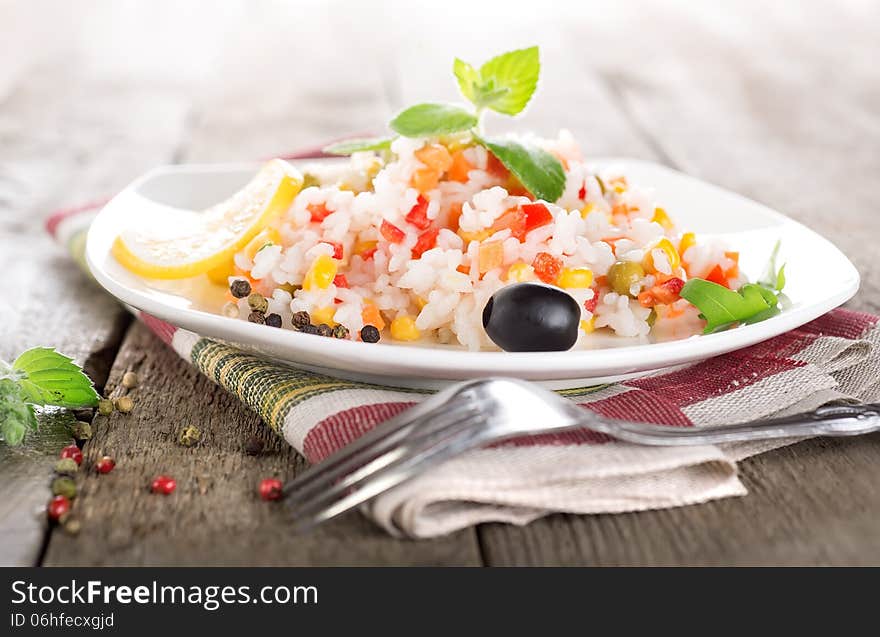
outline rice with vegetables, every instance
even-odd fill
[[[577,334],[567,342],[586,347],[597,331],[638,339],[659,331],[682,337],[764,319],[779,311],[777,294],[784,284],[784,272],[771,263],[768,281],[749,285],[738,269],[738,254],[675,226],[674,216],[645,184],[631,183],[618,168],[593,166],[566,130],[554,138],[485,136],[480,119],[485,109],[512,116],[524,109],[538,83],[538,50],[534,47],[499,55],[477,69],[457,59],[453,68],[462,93],[475,107],[428,103],[402,110],[390,123],[395,137],[345,141],[327,150],[350,158],[305,168],[305,175],[275,159],[240,197],[206,213],[205,231],[190,251],[193,240],[144,243],[121,234],[113,252],[125,266],[146,277],[181,278],[203,273],[230,288],[224,314],[266,325],[344,339],[458,345],[471,350],[496,349],[483,311],[505,286],[534,282],[546,284],[566,293],[578,308],[566,314]],[[541,330],[541,308],[532,322]]]

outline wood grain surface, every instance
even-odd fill
[[[233,398],[198,375],[80,274],[42,232],[42,221],[52,209],[109,194],[155,164],[185,161],[235,161],[278,154],[350,133],[381,130],[392,111],[417,99],[456,99],[449,66],[453,55],[477,61],[494,52],[537,42],[542,47],[542,86],[534,104],[520,121],[489,120],[491,129],[528,128],[547,135],[567,126],[590,154],[654,159],[777,208],[825,235],[850,255],[864,279],[852,308],[880,312],[880,266],[870,240],[880,229],[875,209],[880,190],[880,78],[876,69],[880,7],[870,2],[734,3],[636,2],[525,3],[267,2],[115,3],[101,0],[73,7],[61,2],[0,3],[0,23],[17,25],[0,44],[0,268],[13,285],[11,302],[0,304],[0,356],[8,359],[30,345],[53,345],[84,363],[99,385],[115,392],[125,370],[136,370],[142,378],[131,415],[96,416],[75,506],[83,528],[77,537],[46,528],[38,509],[47,500],[52,461],[65,440],[64,423],[50,419],[22,450],[0,449],[0,564],[469,564],[880,564],[879,437],[809,441],[744,461],[740,468],[750,496],[677,509],[618,515],[552,516],[522,528],[493,523],[435,540],[415,542],[390,539],[357,514],[344,517],[307,537],[291,537],[281,514],[255,497],[262,477],[290,477],[303,469],[301,460]],[[149,481],[171,467],[180,486],[170,499],[148,495]],[[183,448],[173,441],[184,424],[196,424],[206,437],[199,447]],[[99,479],[90,466],[103,453],[115,455],[119,469]],[[252,434],[265,439],[266,451],[255,457],[242,452]]]

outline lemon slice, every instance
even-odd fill
[[[176,279],[192,277],[228,264],[235,253],[242,249],[262,230],[285,212],[302,187],[303,178],[300,172],[282,160],[274,159],[266,164],[247,185],[229,198],[203,212],[170,208],[157,205],[145,206],[143,213],[137,214],[133,224],[116,238],[112,247],[112,254],[125,268],[140,276],[157,279]]]

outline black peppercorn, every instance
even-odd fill
[[[371,325],[366,325],[360,330],[361,341],[368,343],[377,343],[380,339],[380,332],[375,326]]]
[[[349,334],[349,330],[345,326],[341,324],[337,324],[333,329],[332,334],[333,338],[342,339],[348,338]]]
[[[235,298],[244,298],[251,294],[251,285],[246,279],[235,279],[230,285],[230,291]]]
[[[328,337],[333,335],[332,329],[327,323],[323,323],[317,326],[317,333],[322,336]]]
[[[266,320],[266,316],[263,312],[253,311],[248,315],[248,321],[259,324],[265,324]]]
[[[264,445],[263,441],[259,437],[255,436],[251,436],[247,441],[245,446],[245,450],[247,454],[252,455],[258,455],[262,453]]]
[[[309,313],[305,311],[298,311],[293,314],[292,319],[292,325],[296,328],[305,331],[305,327],[310,325],[311,321]]]
[[[265,316],[265,324],[272,327],[280,328],[282,325],[282,318],[279,314],[275,313],[271,313]]]

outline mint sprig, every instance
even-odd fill
[[[454,104],[423,103],[404,109],[390,121],[390,129],[406,137],[429,137],[469,132],[475,141],[488,149],[522,184],[535,197],[554,203],[564,191],[565,174],[561,162],[553,155],[533,145],[515,141],[482,137],[480,119],[485,109],[512,116],[522,113],[536,91],[540,70],[539,50],[536,46],[504,53],[488,60],[478,69],[457,57],[453,62],[453,71],[462,95],[475,106],[475,112]],[[364,140],[349,140],[332,145],[324,149],[326,153],[345,155],[360,151],[385,149],[390,146],[392,138],[377,138]]]
[[[495,57],[486,62],[477,70],[468,63],[456,58],[453,65],[453,71],[457,79],[461,93],[479,109],[488,108],[502,114],[514,116],[522,112],[530,100],[536,89],[540,71],[539,50],[537,46],[508,52]]]
[[[37,423],[34,413],[34,405],[49,405],[70,408],[93,407],[97,405],[99,397],[91,381],[71,359],[50,348],[39,347],[25,351],[10,365],[0,360],[0,434],[9,445],[19,445],[27,431],[36,428]]]

